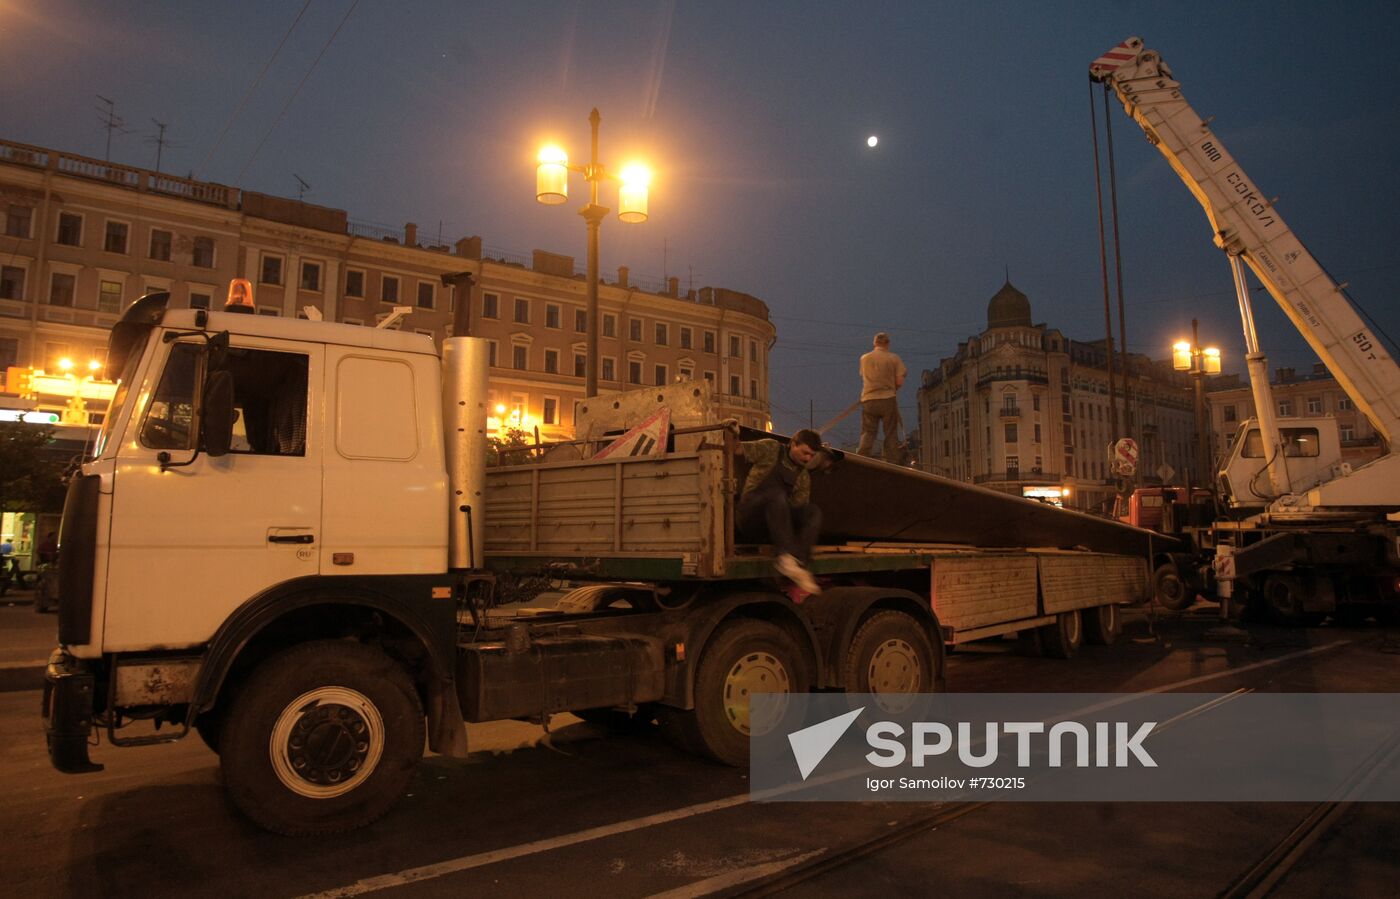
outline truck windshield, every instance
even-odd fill
[[[119,376],[117,386],[101,427],[92,455],[94,459],[102,457],[106,451],[118,420],[121,416],[130,395],[130,385],[141,359],[142,353],[131,353],[127,358],[122,372]]]
[[[1284,457],[1317,457],[1320,453],[1318,429],[1313,428],[1281,428],[1280,433]],[[1241,456],[1245,458],[1263,458],[1264,454],[1262,438],[1258,429],[1252,429],[1247,434]]]

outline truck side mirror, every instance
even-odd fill
[[[228,370],[217,370],[209,373],[205,387],[202,406],[202,440],[205,452],[212,457],[218,457],[228,453],[231,447],[233,426],[236,419],[234,404],[234,378]]]

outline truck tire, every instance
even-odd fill
[[[405,671],[377,647],[343,640],[324,640],[293,647],[261,664],[244,684],[225,720],[218,740],[226,787],[233,802],[253,821],[268,830],[291,836],[337,833],[363,826],[381,817],[404,792],[421,757],[425,738],[424,714],[414,685]]]
[[[804,693],[809,691],[808,677],[800,651],[791,637],[776,625],[757,619],[738,619],[720,625],[704,647],[696,675],[693,710],[665,709],[660,717],[663,735],[686,751],[707,756],[723,764],[742,768],[748,764],[750,734],[749,695],[756,692]],[[780,722],[774,721],[757,733],[764,733]]]
[[[1083,642],[1084,630],[1080,610],[1076,609],[1058,614],[1054,623],[1039,628],[1043,654],[1052,658],[1068,659],[1076,655]]]
[[[1275,572],[1270,574],[1265,578],[1260,596],[1266,612],[1278,623],[1290,626],[1302,626],[1316,622],[1321,616],[1305,612],[1305,603],[1309,597],[1310,590],[1308,585],[1302,578],[1295,575]]]
[[[851,640],[843,665],[843,687],[849,693],[890,694],[913,694],[935,692],[939,681],[936,656],[925,630],[915,618],[903,612],[884,609],[872,615],[862,623]],[[892,706],[888,711],[897,711],[900,707]]]
[[[1087,609],[1083,613],[1084,637],[1086,643],[1093,645],[1112,645],[1121,633],[1121,617],[1118,605],[1110,604]]]
[[[1157,567],[1153,576],[1153,592],[1155,601],[1163,608],[1172,611],[1183,611],[1195,603],[1195,595],[1182,578],[1175,563],[1167,562]]]

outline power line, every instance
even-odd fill
[[[236,183],[241,184],[244,175],[258,154],[268,138],[278,125],[293,101],[339,33],[350,16],[358,5],[359,0],[355,0],[351,5],[314,60],[311,66],[304,75],[259,143],[236,179]]]

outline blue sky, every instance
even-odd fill
[[[584,228],[572,210],[533,203],[533,157],[542,139],[555,138],[582,159],[593,105],[603,113],[601,157],[610,165],[645,156],[656,171],[648,223],[603,225],[603,271],[627,264],[637,278],[729,287],[764,299],[778,328],[770,393],[779,431],[827,419],[857,397],[856,360],[876,330],[887,330],[914,374],[900,401],[912,423],[917,375],[984,326],[986,302],[1009,276],[1031,299],[1034,317],[1083,340],[1102,336],[1103,321],[1087,79],[1088,62],[1128,35],[1139,35],[1171,65],[1186,95],[1306,244],[1392,336],[1400,336],[1400,305],[1393,299],[1400,239],[1400,81],[1390,71],[1400,6],[1380,3],[1059,3],[397,2],[361,0],[213,3],[0,0],[0,137],[102,156],[97,94],[110,98],[131,132],[113,138],[113,160],[153,167],[155,119],[169,124],[162,168],[273,194],[297,196],[296,175],[312,185],[306,200],[348,210],[352,219],[397,225],[414,220],[426,236],[481,235],[489,248],[524,254],[537,247],[584,257]],[[1197,316],[1204,339],[1224,346],[1227,370],[1243,371],[1242,342],[1228,269],[1198,205],[1120,109],[1113,109],[1129,349],[1161,357]],[[1314,358],[1262,293],[1256,314],[1273,365],[1310,366]]]

